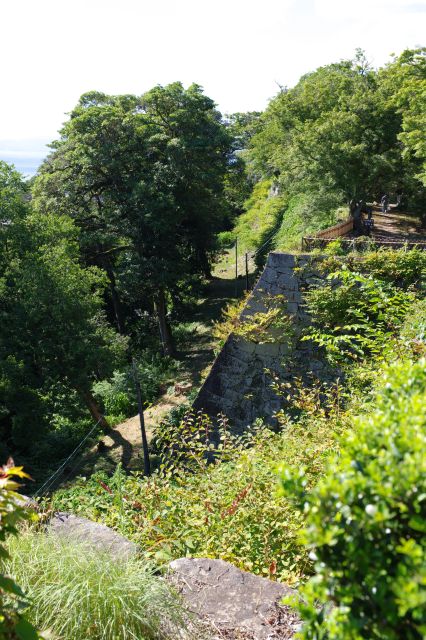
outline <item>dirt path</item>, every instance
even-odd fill
[[[415,242],[417,241],[422,242],[426,241],[426,229],[422,228],[420,219],[408,213],[396,211],[391,204],[391,209],[389,213],[385,214],[381,213],[378,209],[374,211],[374,230],[372,235],[373,239],[386,241],[405,242]]]
[[[213,363],[215,343],[212,334],[213,323],[219,319],[224,306],[235,297],[235,279],[223,278],[213,278],[207,286],[205,297],[200,300],[193,316],[190,320],[194,327],[180,353],[182,368],[174,385],[174,391],[165,393],[150,407],[144,413],[148,440],[151,439],[156,427],[167,415],[171,410],[188,401],[188,394],[200,385],[207,367]],[[98,471],[113,472],[119,462],[127,470],[142,470],[143,466],[141,443],[141,434],[139,414],[117,425],[67,471],[62,484],[68,484],[78,475],[86,476]],[[242,279],[237,282],[238,295],[242,295],[245,283]]]

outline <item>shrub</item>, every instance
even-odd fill
[[[7,576],[7,565],[10,560],[10,554],[3,544],[0,545],[0,640],[36,640],[39,636],[35,629],[27,620],[22,613],[29,603],[27,596],[12,578]],[[22,506],[22,498],[16,491],[18,486],[13,477],[29,477],[22,471],[22,467],[15,467],[13,462],[10,458],[8,463],[0,469],[0,543],[4,542],[9,535],[17,536],[19,523],[32,517],[30,512]]]
[[[241,315],[237,322],[233,333],[247,341],[259,344],[270,343],[286,343],[290,346],[295,335],[295,326],[294,317],[286,312],[286,298],[282,295],[266,295],[262,298],[262,302],[265,307],[265,312],[258,311],[252,315]],[[250,308],[250,302],[247,306]]]
[[[152,575],[152,569],[146,564],[135,558],[119,562],[107,552],[101,552],[81,543],[61,540],[60,538],[29,530],[8,545],[12,558],[8,561],[8,571],[21,583],[32,598],[29,614],[32,621],[41,628],[47,629],[56,637],[66,640],[81,638],[89,640],[145,640],[155,638],[179,638],[185,623],[184,614],[179,601],[164,582]]]
[[[104,380],[95,384],[93,388],[94,393],[104,406],[106,414],[126,418],[137,412],[135,385],[132,366],[129,366],[123,370],[114,372],[111,380]],[[167,383],[177,370],[177,363],[170,358],[166,358],[159,354],[143,351],[136,359],[136,368],[141,387],[143,401],[148,404],[155,400],[161,392],[162,385]]]
[[[320,190],[316,189],[295,195],[289,201],[287,210],[285,211],[282,219],[282,223],[275,239],[275,249],[284,251],[300,247],[300,243],[302,235],[311,235],[336,223],[338,211],[337,207],[342,203],[343,199],[341,194],[337,194],[329,190]]]
[[[250,297],[249,293],[240,300],[229,303],[222,312],[221,320],[214,324],[213,335],[219,342],[221,347],[231,333],[247,341],[260,344],[265,343],[286,343],[291,344],[295,335],[294,317],[285,312],[285,297],[281,295],[265,295],[262,299],[262,303],[265,307],[265,312],[257,312],[251,315],[243,315],[242,313],[246,306],[250,309]]]
[[[235,234],[231,231],[226,231],[219,233],[217,236],[217,240],[218,248],[221,249],[226,249],[234,245],[235,243]]]
[[[330,271],[337,271],[345,267],[352,271],[357,271],[381,281],[389,283],[393,286],[404,289],[413,289],[424,292],[426,281],[426,252],[418,249],[407,250],[403,249],[396,250],[380,249],[363,255],[362,260],[357,256],[352,255],[341,257],[336,255],[323,262],[323,269]]]
[[[390,337],[398,333],[405,315],[413,299],[413,294],[400,290],[371,276],[366,276],[345,267],[328,275],[326,282],[306,293],[307,308],[312,318],[313,326],[307,330],[305,338],[325,347],[331,361],[340,363],[350,359],[362,358],[373,354],[377,356],[383,353]]]
[[[222,311],[220,320],[214,322],[213,326],[212,335],[218,342],[217,349],[222,348],[230,334],[234,332],[240,321],[240,316],[247,302],[248,295],[246,295],[242,298],[229,302]]]
[[[306,639],[353,640],[361,639],[422,640],[426,632],[426,459],[424,454],[426,438],[426,361],[421,359],[418,363],[400,362],[389,367],[373,413],[356,421],[354,430],[344,441],[340,456],[329,463],[327,474],[310,493],[306,493],[306,481],[303,469],[293,472],[285,465],[281,470],[281,482],[284,495],[296,498],[307,519],[304,538],[315,564],[316,576],[301,590],[305,601],[298,604],[305,622],[301,636]]]
[[[408,339],[417,343],[419,347],[426,345],[426,299],[418,300],[412,305],[401,329],[401,337],[404,339]]]
[[[254,185],[252,194],[245,203],[245,211],[238,217],[235,228],[233,232],[234,236],[238,238],[239,250],[241,252],[253,250],[261,247],[262,245],[271,235],[280,223],[284,211],[286,206],[286,198],[281,195],[270,196],[270,191],[272,184],[272,180],[263,180]]]
[[[110,478],[97,474],[88,479],[79,479],[71,489],[59,491],[53,496],[51,508],[79,513],[117,528],[141,546],[145,555],[160,563],[183,556],[220,558],[246,570],[295,584],[310,568],[311,562],[298,539],[298,533],[305,519],[286,498],[276,496],[276,461],[282,459],[295,464],[309,463],[310,478],[313,483],[322,471],[329,450],[335,446],[336,436],[345,420],[345,414],[339,414],[325,414],[293,424],[287,419],[284,434],[274,434],[260,427],[245,441],[252,446],[245,448],[237,438],[227,438],[224,428],[219,446],[215,437],[216,464],[206,464],[206,434],[196,430],[191,445],[191,430],[195,423],[187,423],[185,430],[173,429],[161,433],[161,445],[171,452],[164,474],[156,473],[148,479],[137,474]],[[185,446],[173,469],[173,448],[176,443],[182,448],[182,437]],[[211,428],[204,420],[199,426]]]

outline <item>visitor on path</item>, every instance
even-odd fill
[[[387,194],[384,194],[381,199],[382,212],[385,213],[387,213],[389,209],[389,198]]]
[[[356,237],[363,235],[363,225],[362,206],[362,202],[359,202],[353,213],[353,226],[354,232]]]

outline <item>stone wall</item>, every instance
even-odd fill
[[[231,334],[219,354],[194,403],[194,409],[203,411],[212,416],[222,413],[226,414],[235,430],[242,431],[258,417],[266,418],[269,423],[274,423],[274,414],[281,408],[282,400],[271,387],[272,377],[268,371],[276,373],[282,378],[290,378],[296,375],[313,373],[317,376],[325,366],[310,343],[297,341],[293,346],[284,341],[256,343]],[[317,265],[322,256],[296,255],[273,252],[269,254],[267,263],[241,315],[242,320],[247,319],[257,313],[267,311],[266,302],[268,295],[284,295],[286,311],[293,316],[296,328],[309,324],[309,318],[304,307],[303,293],[319,276]]]

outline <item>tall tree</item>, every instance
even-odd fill
[[[130,303],[134,313],[155,304],[165,353],[172,354],[174,350],[167,318],[167,299],[178,295],[179,289],[194,274],[209,275],[215,234],[223,224],[223,181],[230,149],[230,138],[213,103],[196,84],[184,89],[179,82],[165,87],[157,87],[142,96],[108,96],[94,92],[83,95],[61,132],[61,139],[52,145],[54,150],[42,168],[34,189],[35,201],[39,210],[46,212],[53,208],[73,217],[81,230],[81,243],[86,259],[102,267],[108,275],[117,326],[123,330],[121,303],[124,291],[119,285],[123,278],[132,279],[134,298]]]
[[[341,193],[347,202],[380,191],[386,182],[392,182],[398,170],[395,154],[400,121],[396,111],[381,99],[376,72],[371,69],[362,52],[358,51],[355,59],[322,67],[303,77],[293,89],[283,90],[270,104],[263,117],[263,129],[252,139],[252,158],[263,173],[277,176],[288,191],[314,189],[321,185]]]
[[[5,431],[15,442],[26,443],[30,434],[42,431],[49,421],[49,398],[63,396],[65,405],[67,394],[76,394],[104,428],[108,427],[90,391],[95,380],[109,376],[124,354],[125,342],[106,324],[102,310],[102,294],[105,282],[99,269],[81,267],[76,227],[67,216],[34,214],[22,200],[23,185],[16,173],[4,163],[0,163],[0,194],[9,193],[8,199],[2,201],[2,225],[0,229],[0,419]]]
[[[401,120],[401,130],[398,136],[404,146],[403,151],[404,158],[408,163],[413,162],[415,176],[426,186],[426,47],[415,49],[410,49],[405,51],[382,71],[380,75],[382,86],[389,104],[397,110]]]

